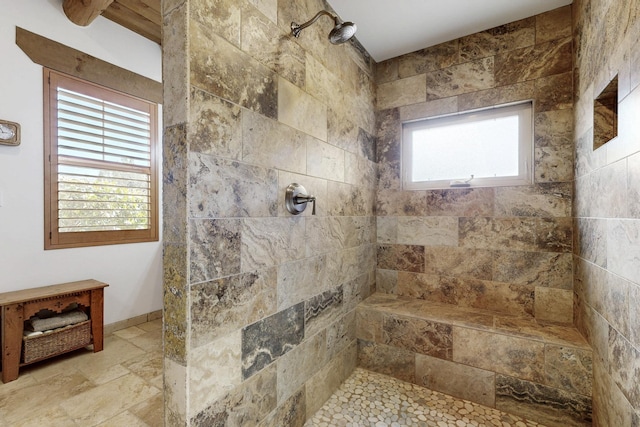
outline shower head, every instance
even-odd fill
[[[337,17],[325,10],[322,10],[315,15],[312,19],[302,24],[298,24],[292,21],[291,25],[292,35],[297,38],[302,30],[313,24],[320,16],[325,15],[329,16],[334,20],[335,26],[331,31],[328,38],[332,44],[341,44],[349,40],[356,33],[357,27],[353,22],[344,22]]]
[[[331,31],[329,35],[329,39],[332,44],[341,44],[347,41],[354,36],[357,30],[356,24],[352,22],[338,22],[335,26]]]

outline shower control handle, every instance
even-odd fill
[[[303,195],[299,195],[294,198],[295,205],[304,204],[311,202],[313,203],[312,211],[312,215],[316,215],[316,208],[315,206],[316,200],[315,196],[309,195],[301,196]]]
[[[285,205],[288,211],[294,215],[298,215],[306,209],[307,203],[311,202],[313,205],[312,215],[316,215],[316,200],[315,196],[308,194],[305,188],[301,184],[293,183],[287,187],[285,197]]]

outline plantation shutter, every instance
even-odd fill
[[[52,245],[64,247],[157,240],[157,203],[155,170],[156,108],[155,104],[50,71],[48,81],[49,86],[50,170],[50,223],[49,237]]]

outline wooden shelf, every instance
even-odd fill
[[[109,285],[89,278],[89,280],[85,280],[3,293],[0,293],[1,321],[0,328],[2,355],[2,380],[4,384],[18,378],[19,373],[24,325],[24,321],[44,309],[60,312],[71,304],[76,303],[89,311],[93,349],[94,353],[103,350],[103,311],[104,289]],[[75,348],[69,348],[63,352],[73,351]]]

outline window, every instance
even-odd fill
[[[45,97],[45,249],[153,241],[158,241],[157,146],[157,104],[50,70],[44,69]]]
[[[528,184],[532,182],[532,102],[526,102],[521,104],[496,107],[488,109],[422,120],[403,124],[403,158],[402,167],[403,185],[405,189],[447,188],[461,186],[492,186]]]

